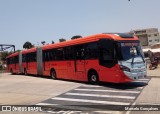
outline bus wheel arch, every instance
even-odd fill
[[[97,71],[95,69],[91,69],[89,70],[88,71],[88,82],[92,84],[97,84],[99,81],[99,77]]]
[[[50,75],[52,79],[56,79],[57,77],[56,72],[54,68],[51,68],[50,73]]]

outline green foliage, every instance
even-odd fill
[[[28,41],[24,43],[23,48],[25,49],[29,49],[34,47],[34,45]]]
[[[7,51],[2,52],[0,53],[1,55],[1,59],[2,61],[6,61],[6,57],[10,55],[11,53],[10,51],[10,53]]]
[[[54,44],[55,43],[52,39],[52,44]]]
[[[17,50],[14,52],[20,52],[22,50]]]
[[[63,38],[62,38],[58,40],[60,41],[58,42],[63,42],[67,40]]]
[[[78,35],[74,36],[70,39],[72,40],[80,38],[82,38],[82,36],[81,35]]]

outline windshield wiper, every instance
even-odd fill
[[[131,64],[133,64],[134,63],[135,53],[132,45],[133,53],[133,55]],[[145,63],[145,61],[139,49],[138,52],[140,55],[144,63]]]
[[[131,65],[132,64],[134,63],[135,54],[133,54],[132,59]]]
[[[132,60],[131,64],[133,65],[134,60],[135,56],[135,52],[134,51],[133,46],[132,44],[133,55],[132,53],[133,57],[132,55]]]
[[[139,53],[144,63],[145,63],[145,61],[140,51],[139,52]]]

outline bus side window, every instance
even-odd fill
[[[43,52],[43,61],[48,61],[48,51],[46,50],[44,51]]]
[[[13,56],[12,58],[12,64],[16,63],[15,62],[15,58]]]
[[[36,53],[32,52],[34,53],[30,53],[30,62],[35,62],[36,60]]]
[[[27,62],[31,62],[31,54],[29,52],[27,55]]]
[[[55,49],[54,51],[53,49],[49,51],[50,55],[50,60],[55,60]]]
[[[100,56],[99,61],[100,65],[110,68],[114,66],[115,66],[116,63],[117,65],[117,61],[114,59],[117,59],[113,56],[116,56],[115,48],[114,41],[111,39],[100,39],[99,42]]]
[[[47,49],[46,54],[46,61],[49,61],[50,60],[49,51]]]
[[[41,52],[43,53],[43,61],[47,61],[47,58],[46,51]]]
[[[19,59],[18,56],[15,56],[14,59],[14,63],[18,63]]]
[[[113,40],[109,39],[100,39],[99,41],[100,55],[100,61],[103,61],[101,62],[105,61],[108,62],[106,61],[110,62],[108,61],[113,62],[114,58],[114,54],[115,48]]]
[[[97,59],[99,57],[99,53],[98,44],[95,42],[91,42],[93,43],[88,43],[86,47],[85,55],[86,55],[85,59]]]
[[[33,56],[33,61],[36,62],[37,60],[37,56],[36,58],[37,55],[34,51]]]
[[[27,53],[26,56],[26,62],[29,62],[29,58]]]
[[[10,60],[10,64],[13,64],[13,58],[11,56]]]
[[[100,52],[102,58],[100,58],[104,61],[113,60],[113,52],[111,50],[103,48],[102,49],[101,47]]]
[[[81,60],[85,59],[85,49],[84,45],[77,45],[79,46],[75,46],[75,55],[77,60]]]
[[[26,62],[26,54],[22,54],[22,62]]]
[[[36,60],[36,54],[37,53],[34,52],[26,54],[27,62],[35,62]]]
[[[59,48],[55,50],[56,60],[64,60],[64,48]]]
[[[65,47],[65,51],[64,52],[65,56],[65,60],[73,60],[74,58],[74,51],[72,46],[68,46],[70,47]]]

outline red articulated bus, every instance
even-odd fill
[[[121,83],[126,82],[130,82],[137,79],[146,77],[146,64],[143,57],[143,53],[138,38],[132,35],[124,33],[103,33],[77,39],[59,43],[46,45],[39,47],[31,48],[33,49],[24,50],[18,53],[15,53],[7,57],[8,65],[8,71],[12,73],[24,73],[25,75],[30,74],[42,75],[46,76],[50,76],[54,79],[65,79],[81,81],[87,81],[91,83],[97,83],[98,81],[105,82]],[[11,62],[13,58],[18,58],[15,59]],[[18,66],[20,67],[13,67]]]

